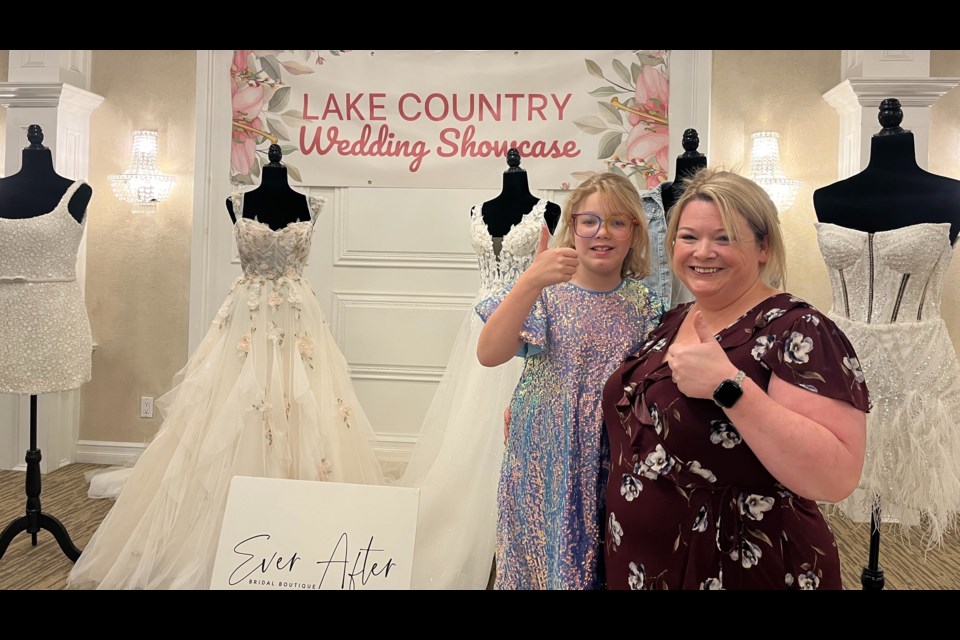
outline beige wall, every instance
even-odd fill
[[[162,423],[157,412],[153,419],[139,419],[139,396],[159,396],[170,388],[172,375],[186,362],[194,160],[196,51],[103,51],[93,51],[91,91],[106,98],[91,118],[90,182],[95,194],[88,211],[86,301],[94,339],[98,346],[94,354],[92,380],[83,388],[80,433],[81,440],[134,442],[148,440]],[[160,169],[178,179],[170,198],[159,206],[156,216],[134,216],[127,205],[113,197],[107,175],[124,172],[130,159],[131,132],[138,128],[159,130]]]
[[[787,289],[825,311],[830,308],[831,298],[826,268],[820,255],[813,224],[816,220],[812,203],[812,192],[837,180],[839,116],[822,98],[822,94],[840,82],[840,51],[759,51],[715,50],[713,54],[713,88],[711,98],[711,135],[709,164],[749,174],[750,134],[759,131],[774,131],[780,134],[781,160],[786,177],[803,182],[794,205],[782,214],[781,221],[788,252]]]
[[[931,108],[931,125],[930,154],[928,168],[931,172],[960,180],[960,89],[954,89]],[[931,68],[930,75],[934,77],[960,77],[960,50],[932,50],[931,55]]]
[[[928,168],[931,172],[956,179],[960,179],[960,87],[945,95],[931,110],[931,121]],[[960,352],[960,259],[954,251],[953,259],[945,280],[942,299],[941,311],[956,349]],[[960,77],[960,50],[932,50],[931,55],[931,77]]]

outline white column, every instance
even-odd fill
[[[824,94],[824,98],[840,115],[838,178],[843,179],[860,172],[869,163],[870,138],[882,128],[878,121],[879,105],[883,99],[895,98],[900,101],[904,115],[901,126],[914,134],[918,165],[927,167],[929,141],[930,107],[960,83],[960,78],[930,77],[930,50],[847,50],[842,53],[842,82]]]
[[[682,145],[683,132],[690,127],[697,130],[701,143],[697,151],[709,156],[710,142],[710,91],[712,80],[712,50],[672,50],[670,54],[669,69],[670,78],[669,117],[670,163],[667,169],[671,180],[675,178],[676,157],[684,152]]]
[[[88,179],[89,166],[90,114],[103,102],[103,97],[89,92],[91,51],[87,50],[10,50],[8,83],[0,83],[0,105],[6,106],[5,161],[6,174],[11,175],[20,169],[22,148],[28,146],[27,129],[32,124],[41,125],[44,135],[43,145],[52,150],[56,172],[70,179]],[[42,453],[41,471],[46,473],[74,461],[79,433],[80,390],[38,395],[37,444]],[[24,455],[29,446],[29,396],[0,395],[0,469],[25,469]],[[84,235],[78,252],[77,275],[82,290],[85,282],[86,240]]]

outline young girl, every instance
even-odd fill
[[[486,323],[479,338],[477,355],[484,366],[498,366],[517,354],[527,359],[511,405],[511,425],[499,482],[496,566],[498,589],[591,589],[601,587],[597,566],[601,504],[609,455],[603,434],[600,402],[604,383],[630,353],[636,350],[664,311],[663,302],[640,281],[649,271],[650,241],[639,195],[627,178],[610,172],[591,176],[571,194],[564,208],[554,249],[547,249],[548,231],[543,227],[537,257],[510,290],[478,303],[477,311]]]

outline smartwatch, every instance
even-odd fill
[[[746,376],[745,371],[739,370],[733,379],[726,379],[720,383],[713,393],[713,399],[716,405],[724,409],[732,408],[742,395],[743,391],[741,385]]]

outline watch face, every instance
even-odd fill
[[[724,380],[717,388],[713,395],[714,401],[723,408],[731,408],[742,395],[742,388],[732,380]]]

